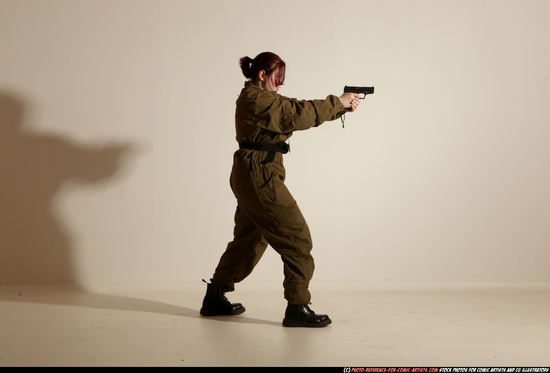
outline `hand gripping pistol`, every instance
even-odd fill
[[[344,88],[344,93],[354,93],[363,94],[363,96],[358,98],[362,99],[365,99],[366,95],[370,94],[374,94],[374,87],[368,87],[348,86],[346,85]],[[345,113],[341,116],[342,126],[344,129],[344,125]]]

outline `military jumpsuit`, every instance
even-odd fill
[[[234,160],[230,178],[230,185],[237,200],[233,241],[229,242],[225,251],[221,257],[211,281],[225,291],[234,291],[234,284],[241,281],[249,275],[262,256],[268,244],[279,253],[284,264],[284,298],[291,304],[309,304],[311,297],[308,287],[314,271],[314,260],[310,253],[312,246],[312,240],[308,226],[295,200],[284,184],[285,178],[282,153],[275,153],[274,160],[265,162],[269,152],[262,150],[240,149],[234,153]],[[263,90],[252,81],[246,81],[236,102],[235,124],[236,128],[236,140],[240,143],[275,143],[287,140],[295,130],[304,130],[338,118],[344,113],[344,107],[337,96],[329,95],[325,100],[299,100],[282,96],[272,91]]]

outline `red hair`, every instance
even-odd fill
[[[262,52],[253,59],[247,56],[240,58],[240,66],[243,73],[246,78],[257,80],[260,71],[263,69],[269,78],[274,73],[274,82],[277,87],[284,83],[286,66],[285,62],[277,55],[271,52]]]

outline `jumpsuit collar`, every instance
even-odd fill
[[[277,92],[268,91],[264,90],[257,84],[256,84],[251,80],[247,80],[246,82],[245,80],[244,88],[247,89],[255,89],[259,91],[264,92],[271,94],[277,94]]]
[[[248,88],[255,88],[261,90],[262,90],[259,85],[255,84],[252,80],[249,80],[245,82],[245,87]]]

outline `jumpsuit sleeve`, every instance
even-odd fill
[[[324,122],[334,120],[340,117],[344,112],[344,107],[337,96],[333,95],[328,95],[325,100],[320,99],[310,100],[300,100],[275,94],[276,95],[267,95],[259,97],[256,103],[256,113],[258,120],[258,126],[269,131],[277,133],[288,133],[297,130],[305,130],[314,126],[318,126]]]

